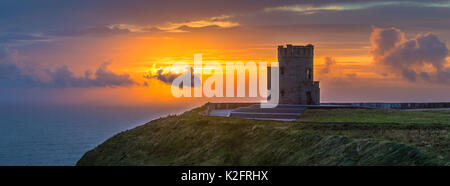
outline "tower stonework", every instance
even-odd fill
[[[294,46],[287,43],[286,47],[282,46],[278,46],[278,55],[279,69],[280,77],[279,75],[280,99],[279,104],[300,104],[315,105],[320,104],[320,93],[319,82],[314,80],[314,62],[313,58],[314,54],[314,46],[310,44],[303,46]]]

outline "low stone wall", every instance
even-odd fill
[[[211,102],[207,103],[208,109],[214,110],[217,109],[234,109],[240,107],[245,107],[250,106],[255,104],[259,104],[260,103],[253,102],[249,103],[245,102],[232,102],[214,103],[209,103]]]
[[[208,115],[211,110],[229,109],[233,109],[241,107],[247,107],[255,104],[259,104],[260,103],[251,102],[253,103],[239,102],[231,102],[217,103],[213,103],[209,102],[208,104],[207,102],[207,113]]]
[[[437,102],[417,103],[383,103],[380,102],[376,103],[321,103],[321,105],[345,105],[361,107],[375,108],[382,109],[418,109],[439,108],[450,108],[450,102]]]
[[[450,108],[450,102],[439,102],[417,103],[384,103],[380,102],[374,103],[367,102],[365,103],[322,103],[319,105],[302,105],[309,109],[322,109],[345,108],[363,108],[384,109],[419,109],[442,108]],[[223,103],[207,103],[207,115],[212,110],[231,109],[235,109],[241,107],[247,107],[256,104],[260,104],[255,102],[225,102]]]

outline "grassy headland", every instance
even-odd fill
[[[85,154],[76,165],[450,165],[450,143],[449,139],[450,117],[450,111],[400,111],[340,109],[330,110],[307,110],[296,122],[284,122],[201,116],[200,114],[206,107],[201,107],[177,116],[170,116],[155,120],[131,130],[120,133],[109,139],[102,144]]]

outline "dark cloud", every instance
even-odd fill
[[[35,35],[29,34],[16,34],[8,33],[10,34],[0,35],[0,43],[8,43],[20,41],[37,41],[50,39],[48,37]]]
[[[115,27],[101,26],[96,26],[98,27],[79,28],[60,30],[55,31],[51,31],[47,34],[49,35],[56,36],[67,36],[71,37],[89,35],[99,36],[108,35],[124,34],[132,32],[128,29]]]
[[[138,84],[131,79],[128,74],[116,74],[108,69],[109,62],[103,63],[96,71],[93,77],[90,71],[86,70],[84,76],[80,77],[75,76],[73,72],[65,65],[54,70],[50,70],[48,69],[44,70],[45,74],[50,78],[46,81],[42,80],[38,74],[33,72],[39,71],[30,66],[26,66],[22,67],[14,58],[18,51],[13,50],[6,46],[2,46],[0,49],[0,87],[30,87],[53,88],[79,87],[83,88],[94,87],[126,87]]]
[[[429,33],[422,35],[418,35],[414,38],[408,39],[403,32],[396,28],[374,28],[374,29],[371,35],[372,54],[375,61],[383,66],[388,67],[387,69],[411,81],[415,81],[420,79],[431,82],[447,83],[450,79],[450,69],[444,65],[447,63],[446,58],[449,54],[449,52],[445,42],[440,40],[436,35]]]
[[[155,79],[167,84],[171,85],[174,79],[183,74],[178,74],[170,72],[164,74],[162,69],[159,69],[156,74],[146,74],[145,73],[144,78],[149,79]],[[196,83],[199,85],[201,84],[200,78],[196,75],[193,74],[193,70],[194,69],[190,68],[187,73],[191,73],[191,87],[194,87],[195,83],[196,82],[200,82],[200,83]]]
[[[160,81],[168,84],[172,84],[173,80],[179,76],[180,76],[180,74],[168,73],[163,74],[163,70],[161,69],[159,70],[158,70],[156,74],[148,74],[144,75],[144,78],[149,79],[156,79]]]

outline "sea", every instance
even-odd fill
[[[32,105],[0,105],[0,166],[72,166],[88,151],[94,148],[109,138],[118,133],[146,123],[154,119],[165,116],[169,114],[178,114],[187,109],[182,107],[174,108],[163,108],[151,105],[129,106],[104,106]]]

